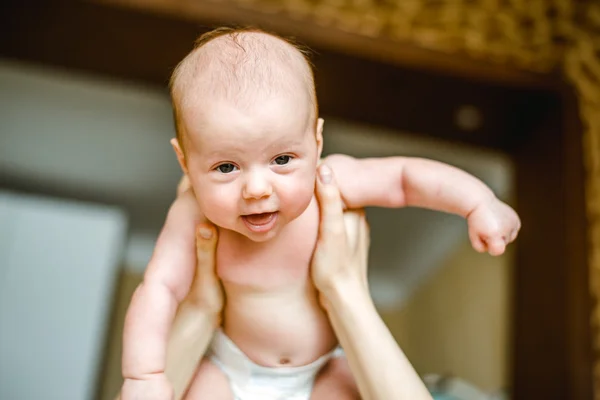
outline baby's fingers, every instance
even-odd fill
[[[482,240],[478,234],[473,232],[469,232],[469,234],[470,240],[474,249],[478,252],[482,253],[487,252],[488,249],[486,243]]]
[[[490,255],[494,256],[498,256],[504,253],[506,245],[505,240],[502,238],[495,238],[497,239],[492,239],[488,241],[488,250]]]

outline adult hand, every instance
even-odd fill
[[[213,332],[221,324],[221,313],[224,302],[224,296],[221,284],[216,274],[215,265],[215,255],[218,236],[216,227],[206,223],[198,225],[196,233],[197,266],[194,280],[188,294],[179,307],[172,327],[167,349],[166,375],[173,387],[174,399],[177,400],[181,398],[187,389],[195,371],[209,345]]]
[[[369,230],[365,215],[364,210],[354,210],[344,211],[344,206],[331,169],[325,163],[319,167],[316,188],[316,195],[320,206],[321,218],[319,236],[311,264],[311,272],[314,285],[320,293],[322,301],[336,285],[345,282],[358,282],[366,288],[368,287],[367,278],[367,264],[369,244]]]
[[[216,273],[216,264],[215,260],[216,248],[218,238],[217,229],[212,225],[208,223],[202,223],[197,227],[196,236],[197,267],[193,283],[185,300],[199,306],[205,311],[220,314],[222,310],[224,302],[224,297],[222,287]]]
[[[418,375],[398,345],[388,328],[378,314],[368,290],[367,279],[367,261],[369,242],[369,231],[364,212],[343,212],[343,204],[331,170],[325,165],[319,167],[316,192],[321,211],[320,232],[311,267],[313,281],[319,293],[321,302],[328,315],[339,342],[345,352],[349,367],[360,392],[360,398],[367,400],[391,399],[398,400],[431,400],[431,396]]]

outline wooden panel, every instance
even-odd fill
[[[567,318],[566,325],[568,329],[566,354],[567,358],[569,387],[569,399],[593,399],[592,373],[593,361],[591,317],[592,307],[592,298],[589,290],[590,278],[588,266],[588,225],[586,217],[582,128],[578,115],[577,100],[571,90],[565,90],[562,100],[562,109],[563,122],[561,126],[562,135],[564,179],[566,183],[566,190],[561,194],[565,199],[566,236],[565,241],[567,261],[564,266],[567,270],[567,293],[566,300]]]
[[[323,113],[360,122],[426,134],[473,144],[505,149],[511,146],[544,109],[543,92],[494,84],[487,84],[400,67],[339,52],[335,52],[316,46],[315,67],[320,103]],[[194,22],[91,3],[57,2],[36,4],[22,2],[17,5],[5,2],[0,10],[0,24],[6,33],[0,40],[0,55],[7,57],[65,67],[118,78],[166,86],[170,72],[189,50],[198,34],[209,29]],[[483,126],[471,132],[462,131],[455,123],[455,112],[463,105],[472,105],[478,108],[483,118]]]
[[[532,135],[516,150],[518,210],[524,224],[517,245],[517,260],[515,272],[514,385],[515,399],[592,399],[591,358],[590,301],[585,239],[585,206],[583,194],[583,171],[580,129],[574,129],[574,98],[569,95],[562,97],[556,95],[554,109],[540,125],[532,130]]]
[[[134,9],[149,13],[172,16],[181,19],[192,20],[211,25],[233,24],[254,24],[281,34],[295,36],[305,43],[318,46],[327,51],[341,52],[394,65],[405,66],[437,73],[476,80],[528,87],[546,87],[553,84],[555,77],[549,74],[532,73],[497,64],[424,49],[408,42],[400,42],[385,38],[369,37],[353,33],[351,28],[344,30],[337,28],[334,23],[317,23],[319,16],[302,15],[308,11],[293,10],[294,5],[301,2],[282,2],[278,12],[273,3],[269,12],[263,8],[260,12],[250,1],[245,7],[239,2],[228,0],[201,0],[183,1],[161,0],[90,0],[96,3]]]

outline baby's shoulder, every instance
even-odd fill
[[[326,164],[334,170],[335,173],[338,169],[342,169],[347,168],[351,166],[356,166],[358,159],[354,157],[344,154],[338,153],[334,153],[336,154],[331,154],[324,157],[319,160],[319,165]]]
[[[204,220],[204,216],[192,190],[188,189],[178,195],[170,209],[168,218],[172,218],[181,224],[197,226],[196,225]]]
[[[332,154],[320,160],[320,164],[325,164],[332,169],[336,180],[342,192],[347,189],[348,183],[353,183],[357,179],[363,175],[362,173],[365,169],[364,159],[360,159],[355,157],[344,154]],[[357,186],[352,184],[349,186]]]

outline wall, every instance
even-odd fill
[[[95,391],[96,380],[99,374],[112,304],[106,300],[112,296],[122,255],[127,220],[119,209],[91,203],[59,201],[37,196],[25,196],[0,190],[0,398],[8,400],[67,399],[90,399]]]
[[[511,298],[513,254],[514,248],[499,258],[477,253],[465,244],[458,247],[429,280],[423,284],[400,309],[383,311],[382,317],[417,370],[422,374],[434,373],[445,374],[463,379],[486,391],[496,391],[510,386],[509,375],[511,340]]]
[[[175,186],[181,172],[168,140],[174,136],[171,111],[166,92],[163,88],[140,86],[135,84],[33,65],[0,60],[0,175],[1,184],[68,197],[77,197],[122,206],[127,210],[133,235],[154,235],[160,226],[167,208],[173,198]]]

